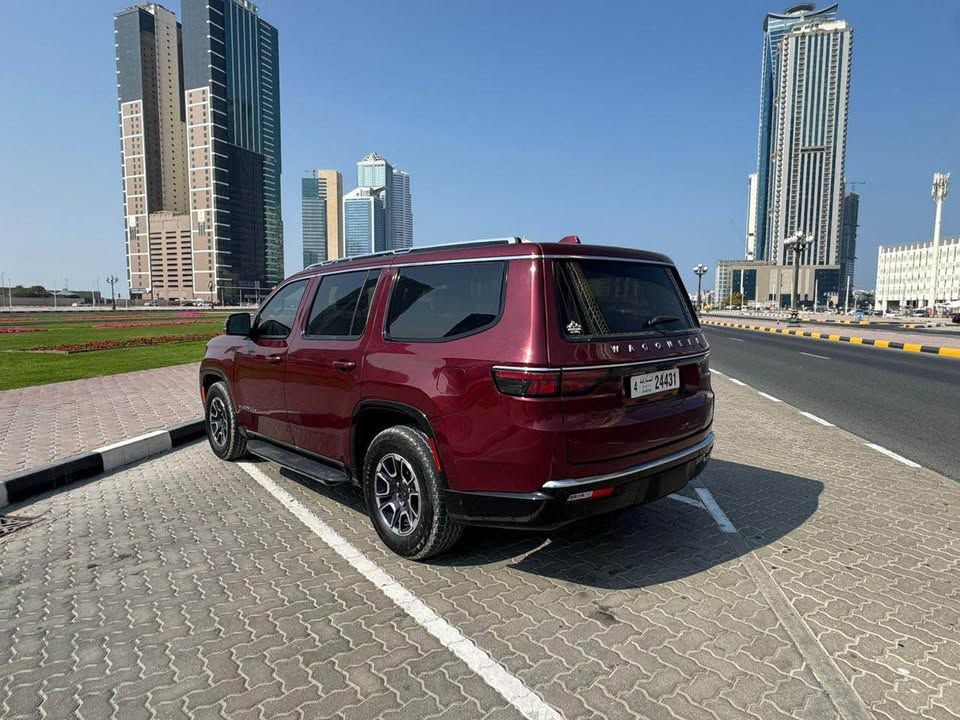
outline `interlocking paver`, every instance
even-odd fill
[[[336,556],[317,537],[283,511],[236,466],[216,461],[204,443],[32,502],[32,511],[47,512],[41,522],[5,538],[0,546],[0,637],[11,639],[0,659],[0,718],[102,718],[377,717],[405,708],[417,708],[418,718],[441,712],[435,687],[442,689],[445,702],[474,709],[467,717],[481,717],[507,706],[501,697],[481,683],[479,693],[467,679],[475,677],[463,663]],[[442,686],[419,678],[439,669],[448,673]]]
[[[0,391],[0,476],[49,463],[62,458],[199,417],[203,413],[198,390],[198,362],[153,369]]]

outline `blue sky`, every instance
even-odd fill
[[[417,245],[513,234],[548,240],[574,232],[590,243],[633,246],[667,252],[679,265],[689,286],[696,286],[690,267],[702,260],[712,267],[704,282],[711,287],[716,259],[742,256],[746,209],[746,176],[755,166],[762,19],[767,10],[783,10],[784,2],[667,3],[524,0],[368,2],[261,0],[261,14],[280,29],[286,271],[299,270],[301,250],[299,182],[304,169],[338,167],[349,191],[355,182],[355,161],[376,150],[412,175]],[[124,276],[120,172],[112,17],[124,2],[8,3],[4,10],[4,41],[0,46],[0,136],[5,140],[0,178],[0,269],[19,283],[89,287],[109,272]],[[945,233],[960,234],[960,5],[952,0],[841,0],[840,15],[854,26],[854,59],[846,178],[863,181],[856,284],[873,287],[877,245],[929,239],[934,216],[928,188],[934,170],[954,170],[955,187],[945,206]]]

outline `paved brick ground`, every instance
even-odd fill
[[[822,427],[791,409],[717,377],[719,445],[704,481],[741,533],[725,535],[703,508],[669,499],[547,536],[487,530],[471,530],[456,551],[432,564],[407,563],[383,550],[351,491],[318,488],[264,462],[259,467],[568,718],[836,718],[865,706],[864,718],[960,718],[960,521],[960,486],[928,471],[908,469],[838,429]],[[12,510],[20,515],[46,513],[38,523],[0,539],[0,717],[406,717],[516,717],[502,698],[346,564],[236,466],[219,462],[200,444]]]
[[[48,463],[55,460],[198,417],[202,414],[197,385],[198,363],[0,391],[0,476]]]

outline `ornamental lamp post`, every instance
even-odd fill
[[[813,235],[808,235],[804,236],[803,232],[798,230],[790,239],[784,242],[784,248],[791,248],[793,252],[793,261],[794,267],[792,293],[791,296],[791,313],[787,323],[791,324],[799,324],[798,290],[799,278],[799,269],[800,257],[804,250],[812,244],[813,240]]]
[[[696,265],[693,269],[693,272],[698,276],[697,309],[699,314],[702,310],[702,278],[708,271],[708,267],[701,262]]]
[[[112,275],[107,276],[105,280],[110,285],[111,289],[111,300],[112,310],[115,311],[116,309],[115,286],[119,279],[115,275],[111,274]]]

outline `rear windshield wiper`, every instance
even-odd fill
[[[673,315],[657,315],[645,321],[644,327],[653,327],[660,324],[677,321],[682,321],[681,317]]]

